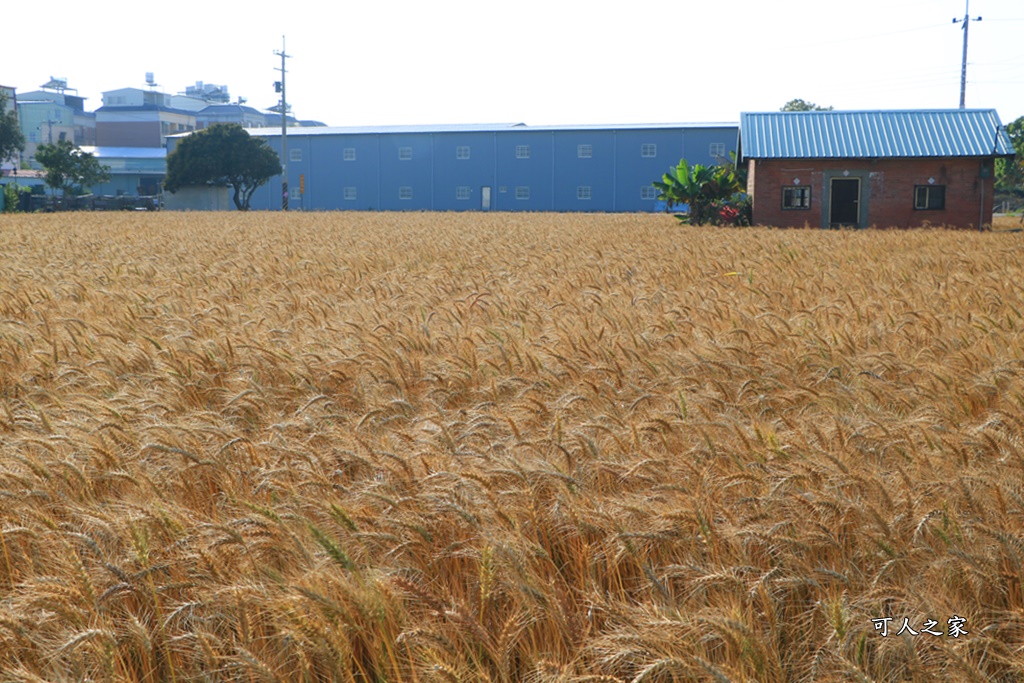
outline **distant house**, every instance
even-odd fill
[[[149,90],[134,88],[124,88],[103,93],[103,106],[96,111],[96,145],[103,147],[144,147],[157,148],[166,146],[166,136],[196,130],[196,110],[181,108],[192,102],[192,98],[186,98]],[[196,100],[195,109],[205,107],[206,103]]]
[[[160,194],[166,174],[166,148],[128,147],[105,147],[83,146],[82,150],[95,156],[101,165],[107,167],[110,178],[107,182],[91,187],[92,192],[97,195],[112,195],[151,196]]]
[[[96,118],[94,113],[85,111],[85,98],[78,95],[76,89],[68,88],[66,79],[52,79],[38,90],[19,94],[17,101],[19,126],[25,138],[25,147],[21,154],[21,168],[42,169],[34,160],[35,151],[40,144],[50,144],[66,139],[77,145],[95,145]]]
[[[261,128],[267,126],[267,116],[258,110],[243,104],[215,103],[206,106],[196,114],[197,122],[197,129],[202,129],[218,123],[237,124],[245,128]]]
[[[748,165],[748,192],[753,202],[753,223],[783,227],[911,227],[939,225],[974,228],[991,224],[993,208],[994,158],[1013,156],[1013,146],[995,110],[955,110],[770,112],[741,114],[738,157]]]

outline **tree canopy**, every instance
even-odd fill
[[[821,111],[833,111],[833,106],[823,107],[811,102],[800,99],[791,99],[779,110],[783,112]]]
[[[237,209],[242,211],[249,210],[252,193],[272,177],[283,173],[278,154],[261,138],[252,137],[238,124],[216,124],[182,139],[167,158],[167,175],[164,185],[165,189],[173,193],[182,187],[207,185],[233,188],[233,200]]]
[[[8,98],[4,92],[0,91],[0,164],[14,158],[24,149],[25,141],[19,126],[16,112],[13,108],[8,111],[7,104]]]
[[[996,186],[998,190],[1014,193],[1018,195],[1024,194],[1024,115],[1006,125],[1005,129],[1012,143],[1016,153],[1016,157],[1012,159],[996,159]]]
[[[83,151],[70,141],[62,140],[55,143],[39,145],[35,153],[35,160],[44,167],[46,184],[54,190],[60,189],[66,194],[71,194],[79,187],[89,187],[109,180],[108,168],[102,165],[92,154]]]

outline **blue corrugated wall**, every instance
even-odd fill
[[[495,131],[372,133],[293,133],[288,135],[290,208],[309,210],[430,210],[447,211],[482,210],[484,188],[490,188],[490,210],[500,211],[619,212],[647,212],[656,210],[656,202],[645,189],[683,157],[691,163],[713,164],[712,145],[720,145],[727,155],[736,149],[737,126],[588,129],[537,129],[514,127]],[[257,191],[252,200],[252,209],[275,210],[280,208],[281,179],[279,175]],[[271,147],[280,152],[280,135],[266,137]],[[305,193],[299,198],[300,176],[304,176]]]

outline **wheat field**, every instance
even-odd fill
[[[694,681],[1020,681],[1024,674],[1024,235],[938,231],[838,231],[685,228],[668,216],[503,214],[75,214],[0,217],[0,681],[456,681],[592,683]]]

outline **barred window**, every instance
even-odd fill
[[[792,186],[783,188],[782,208],[785,210],[804,210],[810,208],[811,187],[807,186]]]

